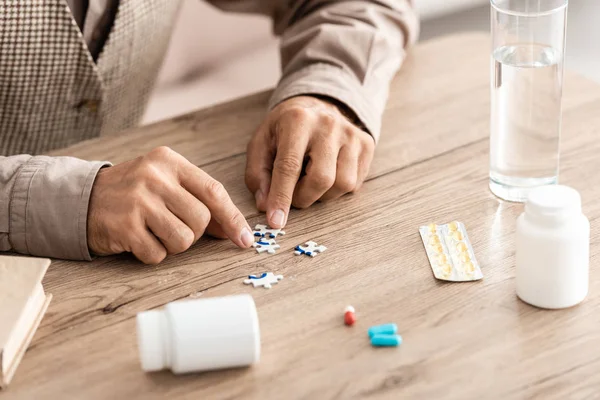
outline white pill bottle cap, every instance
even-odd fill
[[[550,185],[533,189],[529,195],[525,207],[525,212],[527,217],[543,223],[559,223],[569,218],[580,215],[582,211],[580,194],[574,189],[570,187],[561,185]]]
[[[165,306],[164,310],[154,310],[138,313],[137,318],[138,343],[141,363],[143,371],[156,371],[169,368],[176,373],[181,373],[247,366],[260,361],[260,335],[258,318],[254,301],[249,294],[223,297],[176,301]]]

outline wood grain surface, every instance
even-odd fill
[[[172,256],[158,266],[146,267],[127,255],[101,258],[89,263],[54,261],[44,281],[46,290],[55,296],[46,316],[9,389],[0,394],[0,399],[239,399],[386,399],[600,399],[600,302],[599,237],[595,227],[600,214],[600,175],[600,86],[568,72],[565,78],[561,181],[581,191],[584,211],[592,223],[590,294],[582,305],[559,311],[540,310],[518,301],[514,291],[514,228],[522,205],[499,201],[488,191],[489,79],[489,37],[479,34],[461,34],[423,43],[414,48],[392,86],[381,139],[368,181],[360,192],[331,202],[292,212],[276,256],[238,249],[230,242],[204,238],[184,254]],[[250,368],[177,376],[167,372],[145,374],[139,365],[135,332],[135,313],[191,296],[209,297],[251,292],[257,304],[262,334],[262,355],[260,363]],[[169,145],[221,181],[252,225],[266,220],[256,209],[244,183],[245,145],[264,115],[268,93],[261,93],[157,124],[80,144],[52,154],[121,162],[144,153],[159,145]],[[418,226],[431,222],[443,223],[454,219],[465,223],[485,279],[471,283],[443,283],[434,279],[418,234]],[[398,348],[371,348],[366,332],[369,325],[395,321],[405,342]],[[286,276],[270,291],[241,284],[245,275],[268,271]],[[293,247],[311,238],[328,246],[328,251],[313,259],[293,256]],[[343,309],[350,304],[356,308],[358,321],[352,329],[343,325]]]

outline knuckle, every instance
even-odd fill
[[[163,159],[171,157],[175,153],[170,147],[166,146],[161,146],[151,150],[148,154],[149,158],[154,159]]]
[[[145,159],[140,164],[134,181],[132,185],[132,189],[139,194],[144,191],[144,189],[156,190],[165,186],[167,181],[165,173],[162,170],[157,163],[150,159]]]
[[[151,186],[155,186],[163,183],[164,178],[162,172],[160,168],[154,164],[149,164],[144,168],[143,175],[145,179]]]
[[[346,177],[348,176],[344,176],[338,178],[335,183],[336,188],[341,191],[345,193],[349,193],[354,191],[357,185],[356,178]]]
[[[237,212],[232,212],[227,218],[227,223],[223,225],[236,226],[240,225],[240,217]]]
[[[186,227],[184,231],[184,233],[182,233],[183,244],[185,245],[185,250],[192,246],[192,245],[195,241],[195,234],[190,228]]]
[[[365,133],[366,137],[361,139],[359,145],[360,153],[365,154],[370,158],[373,154],[375,149],[375,143],[372,137],[369,135]]]
[[[147,264],[152,265],[156,265],[160,263],[166,258],[167,254],[166,252],[161,252],[157,251],[150,254],[149,254],[147,258],[144,262]]]
[[[143,249],[140,253],[135,255],[144,263],[151,265],[155,265],[160,263],[166,258],[167,254],[166,250],[162,248],[156,248],[153,246],[148,246],[147,248]]]
[[[276,204],[283,205],[287,205],[291,204],[292,200],[292,198],[289,194],[280,191],[280,192],[275,193],[274,198]]]
[[[226,196],[226,191],[222,183],[214,179],[209,179],[206,183],[206,193],[209,197],[215,201],[224,201],[224,197]]]
[[[287,118],[293,121],[296,121],[308,118],[310,115],[310,111],[303,107],[299,106],[294,106],[287,108],[282,114],[282,118]]]
[[[206,229],[210,222],[211,217],[210,213],[202,211],[198,211],[196,215],[193,228],[191,228],[193,233],[193,240],[192,244],[200,238],[204,233]]]
[[[346,142],[351,143],[354,145],[360,145],[364,140],[363,136],[368,136],[368,134],[358,128],[354,125],[349,122],[343,126],[343,134],[346,138]]]
[[[283,175],[286,177],[296,177],[300,172],[302,165],[299,157],[289,156],[281,157],[276,160],[274,165],[275,169],[279,171]]]
[[[371,144],[371,146],[367,148],[366,155],[365,160],[366,158],[366,162],[365,163],[367,168],[369,167],[374,157],[375,152],[375,148],[374,144]]]
[[[319,170],[312,173],[311,180],[312,184],[316,187],[323,190],[331,188],[335,182],[335,175],[329,171],[323,170]]]
[[[172,242],[172,250],[175,254],[180,253],[186,250],[194,243],[195,237],[194,233],[188,228],[183,229],[179,229],[174,231],[172,235],[174,239]]]
[[[375,141],[373,137],[369,134],[366,131],[365,133],[365,137],[363,143],[363,148],[370,152],[373,152],[375,148]]]
[[[337,118],[333,115],[327,112],[325,112],[320,115],[320,119],[319,124],[324,127],[329,128],[333,128],[337,123]]]
[[[197,219],[199,227],[198,230],[201,230],[200,234],[202,234],[206,228],[209,224],[211,219],[211,215],[208,211],[203,209],[197,213]]]

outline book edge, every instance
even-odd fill
[[[21,361],[33,338],[48,308],[50,302],[52,298],[52,294],[46,293],[45,296],[45,301],[39,311],[37,317],[31,327],[28,334],[25,338],[20,347],[20,348],[11,365],[8,366],[6,373],[3,372],[3,368],[1,368],[2,358],[2,352],[0,349],[0,389],[6,389],[6,388],[12,379],[15,373],[17,368]]]
[[[17,259],[22,259],[22,262],[38,263],[36,266],[38,269],[36,276],[36,283],[28,294],[28,299],[35,292],[37,285],[42,283],[46,273],[51,264],[51,260],[47,258],[37,258],[13,256],[0,256],[0,261],[4,258]],[[0,381],[1,384],[1,379],[3,367],[2,349],[6,344],[7,341],[11,336],[15,327],[16,321],[11,321],[9,324],[8,333],[6,337],[0,332]],[[19,314],[23,312],[27,304],[27,300],[21,307]]]

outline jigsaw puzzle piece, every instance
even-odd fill
[[[272,284],[278,283],[278,281],[283,279],[283,275],[275,275],[271,272],[266,272],[259,276],[255,275],[249,275],[248,278],[244,280],[244,284],[252,284],[254,288],[261,286],[269,290],[272,286]]]
[[[254,236],[259,237],[264,237],[275,238],[279,235],[285,235],[285,233],[282,229],[278,229],[268,228],[267,225],[259,224],[257,224],[254,229]]]
[[[307,241],[303,247],[303,245],[299,245],[295,247],[295,255],[299,255],[304,254],[309,256],[314,257],[319,253],[321,253],[328,249],[326,247],[322,245],[318,245],[316,242],[312,241]]]
[[[280,245],[278,245],[274,239],[272,239],[266,240],[262,239],[257,242],[253,243],[253,246],[259,254],[264,252],[268,252],[270,254],[275,254],[276,250],[280,249]]]

